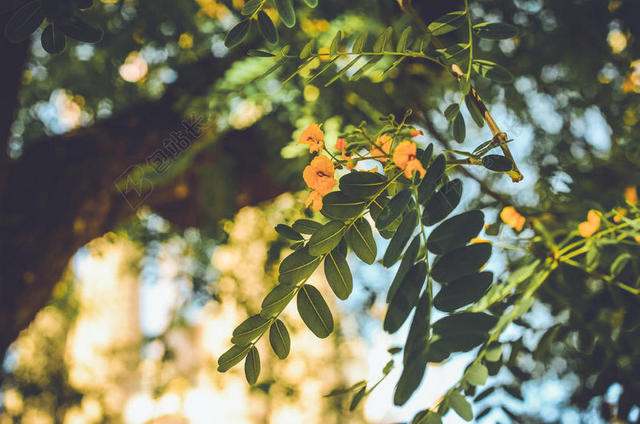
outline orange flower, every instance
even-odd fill
[[[351,156],[346,155],[346,145],[347,147],[346,140],[343,138],[338,138],[335,145],[335,149],[341,152],[341,155],[344,160],[349,160]]]
[[[317,191],[322,196],[323,196],[329,193],[337,183],[336,179],[334,177],[335,170],[334,165],[328,157],[324,156],[317,156],[311,161],[310,165],[305,168],[303,172],[303,178],[306,183],[311,189]]]
[[[635,186],[630,186],[625,188],[624,193],[624,197],[626,201],[633,205],[637,204],[638,202],[638,197],[637,190]]]
[[[426,173],[426,172],[416,155],[417,149],[416,144],[406,140],[398,144],[398,145],[395,149],[393,156],[393,161],[397,167],[404,170],[404,174],[408,179],[412,178],[413,171],[418,171],[421,179]]]
[[[389,154],[393,140],[390,136],[384,134],[377,138],[375,145],[378,146],[373,148],[370,152],[373,158],[381,162],[385,162],[389,159],[385,156]]]
[[[636,242],[640,243],[640,236],[636,236],[635,239]]]
[[[308,144],[310,153],[317,152],[321,151],[324,144],[323,140],[324,134],[319,125],[313,122],[311,125],[304,130],[301,134],[297,144]]]
[[[517,212],[517,210],[512,206],[506,206],[500,213],[500,217],[503,222],[518,232],[522,230],[526,221],[526,218]]]
[[[615,211],[618,214],[612,218],[615,223],[619,223],[622,221],[621,216],[626,216],[628,212],[628,210],[623,208],[620,208]]]
[[[413,129],[410,135],[413,139],[414,138],[418,136],[423,135],[423,132],[421,130]]]
[[[599,212],[594,210],[590,210],[587,216],[587,220],[579,224],[578,229],[581,236],[587,238],[594,234],[598,229],[600,225],[601,221]]]
[[[312,191],[307,199],[305,203],[305,207],[308,207],[311,203],[312,205],[313,203],[312,208],[314,211],[318,211],[322,209],[323,205],[322,196],[316,191]]]
[[[491,243],[490,241],[482,238],[472,238],[470,241],[471,244],[486,243]]]

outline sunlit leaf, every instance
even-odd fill
[[[513,76],[510,71],[502,66],[490,61],[477,59],[473,61],[473,68],[475,72],[496,82],[506,84],[513,82]]]
[[[428,26],[428,31],[434,36],[439,36],[455,30],[465,24],[466,20],[466,16],[465,11],[455,11],[446,14],[438,18],[432,22]]]
[[[487,367],[480,363],[475,363],[469,367],[469,368],[466,372],[465,379],[470,385],[476,386],[485,384],[486,380],[488,376],[488,371]]]
[[[233,332],[231,342],[238,345],[242,345],[250,342],[254,340],[259,336],[266,331],[266,329],[270,324],[270,320],[266,319],[260,315],[256,314],[248,318],[235,328]]]
[[[303,321],[312,332],[319,338],[326,338],[333,330],[334,322],[328,306],[318,290],[311,285],[305,284],[300,289],[297,296],[297,309]]]
[[[310,276],[320,263],[321,257],[309,255],[308,248],[304,248],[294,252],[285,258],[280,265],[279,270],[279,282],[283,284],[295,284]]]

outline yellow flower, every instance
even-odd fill
[[[304,130],[301,134],[297,144],[308,144],[310,153],[317,152],[321,151],[323,147],[324,143],[323,138],[324,134],[319,125],[315,123],[313,123]]]
[[[526,218],[517,212],[517,210],[512,206],[506,206],[500,213],[500,217],[503,222],[518,232],[522,230],[526,221]]]
[[[322,197],[330,192],[337,183],[337,181],[334,177],[335,170],[334,165],[328,157],[324,156],[317,156],[312,160],[310,165],[305,168],[303,172],[303,178],[307,185],[313,190],[318,192]]]
[[[384,134],[377,138],[376,142],[374,143],[377,147],[372,148],[370,152],[373,158],[381,162],[385,162],[389,159],[386,156],[389,154],[393,140],[390,136]]]
[[[598,212],[594,210],[590,210],[587,216],[587,220],[579,224],[578,228],[579,232],[582,237],[589,237],[595,233],[598,229],[600,225],[601,221],[600,216]]]
[[[398,145],[395,149],[393,156],[393,160],[396,166],[404,171],[405,176],[409,179],[412,178],[413,171],[418,171],[421,179],[426,173],[426,172],[416,155],[417,149],[416,144],[406,140],[398,144]]]
[[[630,186],[625,188],[624,193],[624,197],[626,201],[633,205],[637,204],[638,202],[638,195],[637,190],[635,186]]]

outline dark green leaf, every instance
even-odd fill
[[[495,23],[483,22],[473,26],[474,33],[481,38],[498,40],[502,39],[506,39],[514,37],[518,34],[518,28],[512,25],[504,23]]]
[[[250,342],[254,340],[267,330],[266,329],[270,324],[270,320],[266,319],[260,315],[256,314],[248,318],[235,328],[233,332],[231,342],[238,345],[242,345]]]
[[[414,355],[427,347],[427,339],[430,321],[430,293],[425,291],[420,298],[417,305],[415,314],[414,314],[406,341],[404,351],[403,362],[405,366],[412,359]]]
[[[291,28],[295,25],[296,19],[294,8],[291,0],[274,0],[274,2],[281,20],[286,27]]]
[[[477,313],[463,312],[450,315],[439,320],[434,323],[432,328],[434,333],[438,335],[440,339],[430,345],[430,348],[436,347],[445,352],[452,352],[467,351],[484,342],[487,337],[489,332],[497,322],[497,318],[493,316],[483,313]]]
[[[388,303],[392,300],[401,284],[404,280],[405,275],[414,264],[420,248],[420,235],[416,235],[405,252],[395,276],[390,286],[387,294],[386,301]]]
[[[455,11],[446,14],[438,18],[432,22],[428,25],[428,29],[432,36],[438,36],[455,30],[461,26],[466,22],[466,16],[464,11]]]
[[[426,203],[422,220],[423,224],[429,226],[435,224],[448,216],[457,206],[459,204],[462,193],[462,183],[460,179],[455,179],[442,186],[440,190]]]
[[[326,224],[312,235],[308,243],[309,253],[314,256],[318,256],[331,251],[336,247],[342,238],[346,228],[344,222],[335,220]]]
[[[459,105],[456,103],[452,104],[451,104],[445,109],[444,114],[445,118],[449,121],[450,121],[454,120],[459,113]]]
[[[383,209],[375,221],[378,230],[386,228],[397,218],[404,212],[411,199],[411,192],[409,189],[405,189],[394,196]]]
[[[217,371],[221,372],[225,372],[237,364],[244,359],[247,355],[252,346],[253,345],[248,344],[243,346],[235,345],[233,346],[219,357],[218,362],[218,366]]]
[[[283,260],[279,268],[279,282],[283,284],[295,284],[310,276],[320,263],[321,257],[317,256],[311,256],[308,251],[308,248],[304,248],[294,252]]]
[[[618,276],[624,269],[629,261],[633,257],[629,253],[625,252],[617,257],[611,265],[610,269],[610,273],[612,277]]]
[[[405,366],[396,387],[394,394],[394,404],[398,406],[405,404],[418,387],[423,379],[425,374],[427,362],[426,349],[423,349],[420,353],[412,358]]]
[[[407,26],[403,31],[399,39],[396,47],[396,51],[399,52],[405,52],[408,40],[409,35],[411,32],[411,26]]]
[[[383,51],[386,45],[392,34],[392,29],[391,27],[387,27],[383,33],[379,36],[374,44],[373,48],[373,52],[375,53],[379,53]]]
[[[364,397],[366,393],[366,385],[359,390],[359,391],[355,393],[350,404],[349,410],[352,411],[355,409]]]
[[[418,203],[424,204],[432,195],[439,184],[445,171],[446,165],[446,158],[441,153],[433,162],[429,168],[422,182],[418,188]]]
[[[275,57],[275,55],[269,52],[263,51],[262,50],[250,49],[247,53],[248,56],[255,57],[262,57],[266,58]]]
[[[492,247],[490,243],[480,243],[458,248],[436,258],[430,274],[432,278],[441,283],[453,281],[461,277],[475,273],[478,270],[487,262],[491,254]]]
[[[540,361],[544,360],[545,356],[549,350],[561,327],[561,324],[556,324],[547,330],[539,340],[537,346],[532,355],[535,361]]]
[[[475,402],[479,402],[485,399],[496,391],[496,387],[490,387],[477,394],[473,400],[475,404]]]
[[[411,423],[413,424],[442,424],[442,420],[438,414],[432,411],[425,411],[425,412],[419,419],[414,422]]]
[[[292,228],[296,231],[303,234],[312,234],[318,229],[322,227],[322,224],[312,220],[308,219],[300,219],[293,222]]]
[[[325,301],[318,290],[311,285],[305,284],[300,289],[297,296],[297,305],[298,311],[302,319],[309,329],[319,338],[326,338],[333,330],[334,325],[332,315]]]
[[[245,375],[247,382],[251,385],[256,383],[260,373],[261,367],[259,354],[258,350],[253,346],[249,351],[245,361]]]
[[[370,225],[364,218],[358,218],[347,232],[345,236],[348,244],[351,248],[362,261],[368,264],[373,264],[377,255],[377,248]]]
[[[248,18],[245,20],[240,22],[230,30],[225,39],[224,43],[227,48],[232,48],[241,43],[246,36],[248,34],[251,22]]]
[[[103,36],[103,31],[90,25],[78,17],[73,17],[71,20],[58,24],[57,27],[64,33],[71,38],[88,43],[97,43],[101,41]]]
[[[254,14],[260,7],[262,4],[262,0],[248,0],[244,5],[241,10],[241,14],[245,16],[249,16]]]
[[[508,172],[513,168],[513,164],[512,160],[504,156],[500,155],[490,154],[492,155],[487,155],[482,158],[482,162],[484,167],[490,170],[497,172]]]
[[[329,393],[323,396],[324,397],[330,397],[342,395],[351,392],[361,389],[362,387],[366,387],[367,383],[367,381],[365,380],[361,380],[349,387],[345,388],[338,388],[334,389]]]
[[[438,309],[445,312],[451,312],[461,307],[479,300],[487,291],[493,280],[493,273],[485,271],[480,273],[465,276],[446,284],[436,296],[434,299],[434,306]]]
[[[25,40],[41,25],[45,18],[44,12],[39,1],[34,0],[26,3],[13,14],[5,26],[5,36],[10,42],[17,43]]]
[[[457,114],[453,122],[453,131],[454,139],[459,143],[463,143],[465,139],[466,133],[465,122],[462,114]]]
[[[326,216],[333,219],[342,219],[344,220],[358,216],[362,212],[366,202],[360,199],[355,199],[346,195],[343,191],[337,191],[336,192],[332,192],[326,195],[323,200],[323,209],[320,211]]]
[[[49,24],[45,29],[42,34],[41,38],[41,42],[44,50],[51,54],[56,54],[61,52],[64,50],[66,43],[65,35],[55,29],[53,24]]]
[[[280,313],[287,305],[291,300],[295,294],[295,286],[290,284],[281,284],[274,287],[267,295],[262,302],[260,315],[264,318],[269,318]]]
[[[324,271],[329,285],[337,297],[342,300],[347,299],[353,288],[352,275],[344,255],[336,248],[326,256],[324,263]]]
[[[484,125],[484,118],[477,105],[470,94],[465,95],[465,103],[468,110],[473,120],[478,127],[482,128]]]
[[[274,44],[278,42],[278,32],[274,24],[269,16],[262,10],[258,14],[258,26],[261,33],[267,42]]]
[[[396,332],[406,320],[411,311],[418,301],[419,295],[425,280],[427,272],[427,267],[425,262],[419,262],[412,267],[407,273],[402,283],[392,299],[389,305],[384,321],[383,326],[384,330],[390,333]]]
[[[502,66],[495,63],[489,61],[477,59],[473,61],[473,68],[475,72],[496,82],[501,83],[507,84],[513,82],[513,76],[510,71]]]
[[[463,395],[456,391],[451,394],[449,398],[450,404],[453,409],[460,417],[466,421],[471,421],[473,418],[473,414],[471,406],[468,402]]]
[[[283,237],[288,239],[297,241],[298,240],[303,240],[303,238],[301,234],[289,226],[287,225],[282,224],[278,224],[275,228],[276,232],[282,236]]]
[[[472,210],[452,217],[444,221],[433,230],[429,236],[427,242],[427,247],[430,252],[437,254],[442,254],[453,249],[464,245],[473,238],[477,236],[483,227],[484,221],[484,215],[482,211],[478,210]]]
[[[450,65],[455,63],[460,66],[464,66],[468,63],[469,53],[469,45],[465,43],[457,43],[447,47],[443,49],[437,49],[436,52],[439,56],[439,60],[446,65]]]
[[[348,196],[357,199],[363,199],[372,197],[380,191],[385,186],[386,181],[383,175],[374,172],[356,171],[345,175],[340,180],[339,185],[341,190]]]
[[[285,325],[281,320],[278,319],[271,325],[269,333],[269,338],[270,344],[275,354],[281,359],[285,359],[289,355],[290,349],[290,337],[287,329]]]
[[[418,214],[416,210],[413,210],[404,215],[402,222],[393,236],[385,252],[382,263],[386,267],[390,267],[397,262],[405,246],[411,237],[418,223]]]

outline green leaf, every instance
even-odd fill
[[[311,38],[305,45],[301,51],[299,55],[300,60],[301,59],[305,59],[311,55],[315,46],[315,39]]]
[[[366,393],[366,386],[363,386],[359,391],[355,393],[350,404],[349,410],[351,411],[355,410],[355,409],[364,397]]]
[[[492,154],[491,155],[487,155],[482,158],[482,162],[484,167],[492,171],[499,172],[506,172],[510,171],[513,167],[513,161],[505,156]]]
[[[485,355],[485,360],[489,362],[495,362],[499,361],[502,355],[502,345],[497,343],[495,345],[491,345],[487,350],[487,351]]]
[[[386,302],[389,303],[394,297],[396,292],[403,281],[406,274],[414,264],[420,248],[420,235],[416,235],[405,252],[402,259],[399,267],[387,293]]]
[[[445,312],[451,312],[461,307],[479,300],[487,291],[493,280],[493,273],[485,271],[480,273],[465,276],[448,283],[441,290],[434,298],[434,306],[438,309]]]
[[[304,0],[304,1],[308,6],[312,8],[316,8],[318,4],[318,0]]]
[[[471,421],[473,418],[473,414],[471,406],[468,402],[463,395],[456,391],[449,396],[450,404],[453,409],[460,417],[466,421]]]
[[[254,14],[261,6],[262,4],[262,0],[248,0],[244,5],[241,10],[241,14],[245,16],[249,16]]]
[[[451,104],[445,109],[444,114],[445,118],[449,121],[451,121],[456,118],[456,117],[459,113],[459,105],[456,103],[452,104]]]
[[[218,361],[218,365],[217,372],[225,372],[237,364],[244,359],[247,355],[252,346],[253,345],[248,344],[243,346],[237,345],[233,346],[219,357]]]
[[[260,315],[267,319],[282,312],[291,300],[295,294],[295,286],[288,284],[279,284],[272,289],[267,295],[262,302]]]
[[[330,45],[330,54],[331,56],[336,55],[340,46],[340,42],[342,41],[342,31],[338,30],[335,35]]]
[[[470,45],[466,43],[457,43],[442,49],[437,49],[436,52],[439,56],[439,60],[445,65],[450,65],[455,63],[462,67],[464,65],[468,63]]]
[[[313,256],[309,254],[308,248],[305,247],[292,253],[283,260],[279,268],[279,282],[283,284],[295,284],[309,277],[314,271],[320,263],[321,257],[317,256]]]
[[[377,248],[370,225],[364,218],[358,218],[353,224],[346,233],[345,238],[348,244],[358,257],[364,262],[370,265],[374,262],[377,255]]]
[[[391,36],[393,31],[391,27],[387,27],[383,33],[379,36],[374,44],[373,48],[373,52],[375,53],[379,53],[383,51],[387,43]]]
[[[231,29],[227,35],[224,42],[227,48],[232,48],[236,46],[241,43],[246,36],[248,34],[251,22],[248,18],[245,20],[240,22]]]
[[[429,168],[418,189],[418,202],[423,204],[430,199],[441,180],[446,168],[446,160],[443,154],[440,154],[433,162]]]
[[[322,224],[312,220],[308,219],[300,219],[293,222],[292,228],[296,231],[303,234],[313,234],[317,230],[322,227]]]
[[[270,43],[274,44],[278,42],[278,32],[274,24],[269,16],[262,10],[258,14],[258,26],[261,33],[266,41]]]
[[[357,80],[359,78],[372,68],[385,57],[383,55],[379,56],[379,57],[371,59],[355,72],[350,78],[351,81]]]
[[[39,1],[34,0],[26,3],[15,12],[6,24],[5,29],[5,37],[11,42],[16,43],[26,40],[41,25],[45,18],[44,12]]]
[[[407,273],[402,283],[392,299],[389,305],[383,324],[383,329],[390,333],[396,332],[406,320],[412,309],[417,304],[419,295],[425,281],[427,272],[427,267],[425,262],[419,262],[412,267]]]
[[[289,226],[284,224],[278,224],[275,228],[275,230],[278,234],[287,239],[296,241],[299,240],[303,240],[303,238],[301,234]]]
[[[336,247],[342,238],[346,228],[344,222],[335,220],[327,223],[312,235],[308,243],[309,253],[314,256],[318,256],[331,251]]]
[[[412,27],[408,26],[403,31],[399,39],[396,47],[396,51],[399,52],[405,52],[407,46],[409,34],[411,33],[411,28]]]
[[[408,204],[411,199],[411,190],[405,189],[394,196],[382,210],[380,214],[375,220],[376,226],[378,230],[386,228],[397,218],[402,215]]]
[[[475,72],[482,76],[492,80],[499,83],[507,84],[512,82],[514,78],[510,71],[502,66],[490,61],[477,59],[473,61],[472,66]]]
[[[472,210],[452,217],[444,221],[432,231],[427,240],[427,247],[430,252],[437,254],[442,254],[453,249],[464,245],[473,238],[477,236],[483,227],[484,221],[484,215],[482,211],[478,210]]]
[[[417,305],[415,314],[414,314],[404,348],[403,362],[405,366],[412,359],[414,355],[427,347],[427,338],[429,329],[431,308],[430,303],[430,293],[425,291],[420,298]]]
[[[342,300],[346,300],[351,293],[353,288],[352,275],[345,257],[340,251],[336,248],[327,255],[324,261],[324,271],[329,285],[337,297]]]
[[[88,43],[97,43],[101,41],[103,36],[103,31],[90,25],[78,17],[74,17],[67,21],[56,25],[61,31],[71,38]]]
[[[242,345],[250,342],[254,340],[266,331],[266,329],[270,324],[270,320],[266,319],[259,314],[257,314],[248,318],[235,328],[233,332],[231,342],[238,345]]]
[[[442,421],[439,415],[432,411],[426,411],[426,413],[420,417],[421,418],[414,423],[411,424],[442,424]]]
[[[612,277],[618,276],[624,269],[629,261],[633,257],[629,253],[625,252],[617,257],[611,265],[610,269],[610,273]]]
[[[281,320],[278,319],[271,325],[269,333],[269,338],[270,344],[274,352],[278,357],[280,359],[285,359],[289,355],[290,349],[290,337],[287,329],[285,325]]]
[[[258,57],[269,58],[274,57],[276,56],[272,53],[260,50],[252,49],[250,49],[247,53],[248,56],[253,57]]]
[[[420,353],[410,360],[405,366],[396,387],[394,394],[394,404],[398,406],[404,405],[418,387],[423,379],[426,371],[427,360],[426,349],[423,349]]]
[[[518,35],[518,28],[512,25],[504,23],[495,23],[483,22],[473,26],[473,30],[476,35],[481,38],[497,40],[512,38]]]
[[[539,361],[544,360],[545,356],[551,347],[561,327],[561,324],[556,324],[547,330],[539,340],[535,350],[534,351],[532,356],[535,361]]]
[[[413,210],[404,215],[402,222],[393,236],[384,254],[382,263],[386,267],[391,267],[399,258],[404,248],[411,237],[418,223],[418,214],[416,210]]]
[[[346,195],[343,191],[338,191],[336,192],[332,192],[326,195],[323,200],[323,208],[320,213],[332,219],[340,219],[344,220],[356,217],[361,213],[366,203],[364,200],[359,199],[355,199]]]
[[[366,389],[367,381],[365,380],[361,380],[349,387],[345,388],[338,388],[334,389],[329,393],[323,396],[324,397],[330,397],[342,395],[353,391],[358,390],[365,386]]]
[[[344,175],[340,180],[339,185],[341,190],[348,196],[355,199],[364,199],[372,197],[380,191],[386,184],[386,180],[383,175],[374,172],[360,171],[355,171]]]
[[[368,34],[365,32],[360,34],[356,40],[353,45],[352,50],[353,53],[357,54],[361,53],[366,43]]]
[[[476,403],[482,401],[495,392],[496,388],[497,387],[489,387],[474,397],[473,401]],[[479,415],[475,418],[479,419]]]
[[[432,22],[428,26],[428,30],[432,36],[437,36],[442,35],[455,30],[461,26],[466,23],[466,18],[465,11],[455,11],[446,14],[438,18]]]
[[[427,226],[435,224],[448,216],[457,206],[459,204],[462,193],[462,183],[460,179],[455,179],[442,186],[440,190],[426,203],[422,220],[423,224]]]
[[[353,59],[345,66],[332,78],[323,86],[327,87],[340,78],[354,65],[359,61],[362,56],[361,57],[360,55]]]
[[[50,23],[45,29],[42,34],[41,38],[41,42],[44,50],[51,54],[56,54],[61,52],[64,50],[66,43],[65,35],[55,29],[54,25]]]
[[[456,280],[461,277],[475,273],[479,269],[487,262],[491,254],[492,247],[490,243],[479,243],[455,249],[443,255],[437,257],[431,271],[431,277],[437,281],[442,283]]]
[[[484,126],[484,118],[477,105],[470,94],[465,95],[465,104],[473,120],[480,129]]]
[[[463,143],[465,139],[466,134],[466,130],[464,118],[463,118],[462,114],[457,114],[453,122],[453,131],[454,139],[459,143]]]
[[[298,311],[303,321],[312,332],[319,338],[326,338],[333,330],[334,325],[332,315],[325,301],[318,290],[313,286],[306,284],[300,288],[297,297],[297,305]]]
[[[249,351],[245,361],[245,375],[247,382],[251,385],[256,383],[260,373],[261,367],[259,353],[257,349],[253,346]]]
[[[278,61],[268,69],[262,74],[253,80],[253,82],[255,82],[261,80],[265,78],[272,73],[282,66],[288,61],[286,60],[279,60],[282,58],[277,55],[273,58]]]
[[[382,372],[384,376],[388,375],[393,369],[394,367],[394,360],[392,359],[388,361],[383,368]]]
[[[468,383],[474,386],[484,385],[488,376],[488,371],[487,367],[480,363],[474,363],[466,372],[465,379]]]
[[[274,0],[275,5],[281,20],[286,27],[291,28],[295,25],[296,19],[295,12],[291,0]]]
[[[438,347],[449,351],[450,352],[467,351],[482,343],[487,337],[489,332],[495,325],[497,321],[496,317],[483,313],[479,313],[461,312],[447,316],[435,322],[432,327],[434,334],[440,335],[440,339],[436,342]],[[435,343],[431,345],[433,347]]]

